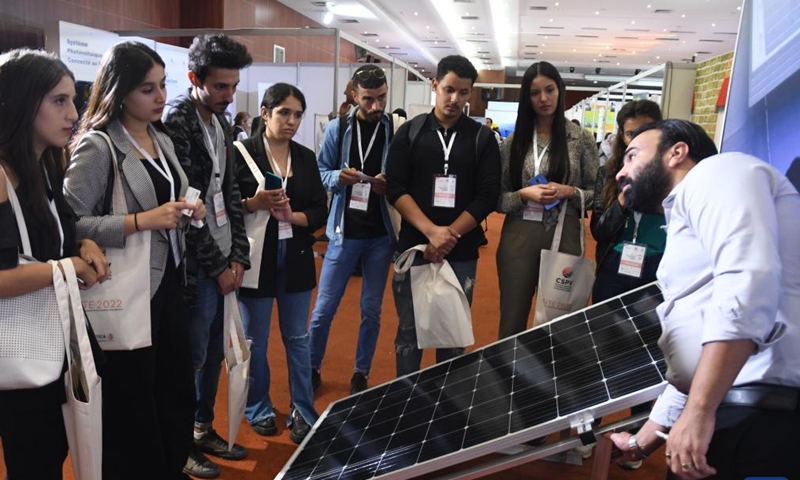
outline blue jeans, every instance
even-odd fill
[[[285,292],[288,266],[286,262],[286,239],[278,242],[277,300],[279,311],[279,323],[282,339],[287,357],[292,412],[296,408],[308,423],[313,425],[319,416],[314,407],[310,371],[309,335],[307,326],[311,297],[311,290],[293,293]],[[270,371],[267,359],[267,350],[269,338],[273,302],[276,298],[268,297],[263,298],[239,297],[246,337],[252,341],[248,399],[245,414],[250,424],[275,416],[274,408],[269,395],[270,381]],[[286,424],[291,423],[291,414]]]
[[[210,278],[200,269],[197,276],[197,299],[189,319],[189,329],[192,360],[192,366],[195,373],[195,385],[197,405],[195,415],[195,427],[206,430],[212,424],[214,417],[214,408],[222,361],[224,357],[223,344],[223,319],[224,297],[219,293],[216,278]]]
[[[368,375],[370,370],[379,334],[382,303],[393,251],[389,236],[367,239],[344,239],[340,246],[330,243],[324,258],[318,290],[317,298],[311,321],[311,366],[315,369],[320,369],[325,353],[331,325],[348,282],[360,258],[362,267],[361,319],[356,354],[355,371]]]
[[[409,272],[404,274],[395,274],[393,280],[393,290],[395,303],[399,319],[397,335],[395,340],[396,356],[396,372],[398,377],[412,373],[420,369],[422,356],[422,351],[417,347],[417,343],[413,302]],[[464,291],[468,301],[471,306],[476,273],[477,260],[456,262],[449,262]],[[446,349],[436,349],[436,362],[439,363],[453,358],[460,355],[464,352],[464,348],[450,348]],[[415,266],[429,263],[418,255],[413,264]]]

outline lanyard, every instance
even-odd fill
[[[378,133],[378,129],[381,128],[381,124],[379,121],[375,128],[367,148],[366,153],[363,150],[361,139],[361,133],[360,122],[356,117],[358,151],[360,156],[361,166],[362,173],[363,172],[366,159],[369,155],[373,146]]]
[[[165,156],[160,146],[151,131],[152,126],[148,126],[148,130],[153,140],[154,145],[157,151],[161,166],[158,165],[150,154],[143,148],[136,141],[125,128],[121,124],[123,131],[134,148],[140,152],[145,158],[170,184],[170,201],[175,201],[175,196],[174,192],[175,188],[175,183],[174,178],[170,170]]]
[[[277,161],[272,154],[266,136],[263,139],[268,158],[275,172],[282,180],[282,187],[285,192],[286,190],[289,176],[291,173],[291,165],[292,161],[290,148],[288,153],[287,162],[287,172],[285,178],[279,166]]]
[[[457,132],[454,132],[448,144],[446,146],[445,143],[444,138],[440,130],[436,130],[443,148],[444,156],[444,173],[446,176],[448,171],[449,165],[449,159],[451,151]]]
[[[208,151],[212,159],[213,171],[214,177],[216,180],[217,191],[221,191],[221,172],[219,164],[220,140],[224,142],[222,129],[215,115],[212,114],[212,124],[216,131],[217,141],[216,145],[214,145],[198,110],[196,108],[196,112]]]
[[[60,240],[59,255],[61,257],[63,256],[64,234],[63,230],[54,200],[55,197],[53,193],[53,199],[50,199],[48,203],[49,204],[49,208],[55,220],[59,233]],[[50,182],[49,177],[46,170],[44,170],[45,175],[45,179],[47,183],[48,187],[52,192],[52,188]]]
[[[534,137],[533,141],[535,164],[535,171],[534,175],[538,175],[541,170],[541,165],[544,157],[549,147],[550,143],[549,141],[541,153],[539,155],[538,146],[538,132],[534,127]]]
[[[635,212],[633,213],[634,217],[635,225],[633,236],[633,243],[636,243],[637,241],[639,227],[642,216],[642,212]]]

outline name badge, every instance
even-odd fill
[[[362,211],[367,211],[369,198],[371,190],[371,183],[367,182],[352,184],[351,200],[350,198],[349,208]]]
[[[218,227],[222,227],[228,223],[223,195],[221,192],[218,192],[213,195],[213,199],[214,209],[216,221]]]
[[[456,194],[456,175],[435,175],[433,198],[433,207],[454,208],[455,206]]]
[[[293,233],[292,226],[291,222],[279,221],[278,226],[278,239],[280,240],[293,238]]]
[[[621,257],[620,264],[618,271],[619,274],[633,277],[640,278],[642,273],[646,252],[646,245],[630,243],[625,243],[623,249]]]
[[[527,221],[535,221],[539,222],[543,221],[544,206],[540,204],[530,201],[525,204],[523,212],[523,219]]]

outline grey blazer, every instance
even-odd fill
[[[101,136],[94,134],[84,134],[72,155],[64,180],[64,196],[78,217],[77,226],[78,238],[91,238],[101,247],[120,248],[125,247],[124,226],[124,215],[110,215],[103,211],[107,203],[105,199],[110,173],[112,157],[107,143]],[[159,206],[151,179],[141,160],[138,151],[130,144],[119,122],[115,120],[109,124],[106,130],[115,148],[129,213],[144,212]],[[151,299],[156,292],[161,282],[170,250],[168,233],[164,230],[152,231],[150,258]],[[156,131],[156,139],[168,161],[178,174],[180,197],[184,196],[188,186],[188,181],[176,157],[172,141],[166,134]],[[185,251],[184,231],[177,228],[182,258]]]

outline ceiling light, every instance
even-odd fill
[[[737,11],[741,11],[741,6],[738,6],[737,9]]]
[[[633,19],[631,22],[632,25],[636,23],[635,22]]]
[[[652,7],[651,6],[649,3],[647,6],[648,9]]]
[[[418,16],[418,12],[415,11],[414,14],[416,16]]]
[[[431,27],[427,26],[424,28],[428,29]]]
[[[597,11],[596,10],[595,15],[599,15],[600,13],[601,12]]]
[[[559,2],[555,2],[555,6],[559,6]]]
[[[619,66],[620,64],[620,62],[618,62],[615,64]]]
[[[601,57],[604,55],[601,53],[597,56]]]
[[[550,17],[549,22],[551,22],[552,24],[553,20],[552,17],[551,19]]]
[[[656,59],[660,59],[660,56],[656,56]]]
[[[631,52],[634,54],[636,54],[636,51]]]
[[[573,52],[576,52],[576,49],[573,49]]]
[[[681,18],[685,18],[686,16],[687,15],[683,14],[682,13]]]
[[[329,11],[325,13],[325,15],[323,17],[323,24],[328,25],[333,21],[334,16],[332,12]]]
[[[593,83],[596,84],[599,82],[596,80],[594,80]]]
[[[712,27],[716,27],[716,24],[714,23],[711,24]]]

